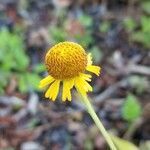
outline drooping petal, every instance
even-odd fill
[[[76,77],[75,82],[75,86],[78,92],[82,95],[87,95],[85,94],[89,91],[92,91],[92,87],[89,85],[87,81],[80,76],[78,77]]]
[[[92,87],[90,85],[85,79],[81,77],[80,80],[80,81],[82,84],[86,92],[91,91],[92,91]]]
[[[76,78],[75,83],[75,87],[80,94],[82,95],[86,95],[86,93],[85,89],[84,89],[82,84],[79,78]]]
[[[60,84],[60,80],[55,80],[50,86],[45,94],[45,97],[48,98],[52,99],[54,102],[58,94]]]
[[[86,67],[86,70],[95,74],[98,76],[100,73],[101,68],[98,66],[90,65]]]
[[[83,83],[85,86],[86,92],[90,91],[90,93],[93,89],[89,83],[84,80]]]
[[[46,77],[40,81],[39,88],[43,88],[48,85],[52,83],[55,79],[51,76],[50,75]]]
[[[92,76],[88,74],[80,73],[80,76],[87,81],[91,81]]]
[[[69,80],[64,80],[63,83],[63,88],[62,97],[62,101],[64,101],[68,99],[70,102],[71,100],[71,94],[70,90],[73,88],[74,84],[74,79],[67,79]]]
[[[92,60],[92,54],[90,52],[87,56],[87,66],[90,65],[92,65],[93,61]]]

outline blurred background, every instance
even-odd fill
[[[94,63],[102,67],[102,71],[100,77],[94,77],[92,83],[95,91],[89,95],[97,113],[107,130],[119,137],[118,142],[122,147],[118,150],[150,150],[150,0],[55,0],[0,0],[0,150],[107,150],[108,146],[90,117],[82,105],[78,100],[78,96],[74,93],[72,102],[62,103],[59,97],[55,103],[44,98],[44,92],[38,90],[38,82],[47,74],[44,64],[44,57],[48,48],[61,41],[73,41],[78,43],[84,47],[87,52],[91,52],[94,58]],[[128,148],[134,145],[134,148]]]

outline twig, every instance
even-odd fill
[[[129,66],[128,64],[128,67],[126,69],[128,73],[135,73],[142,74],[150,76],[150,67],[148,67],[141,65],[130,64]]]
[[[98,95],[94,98],[92,99],[94,99],[94,103],[98,103],[102,102],[106,99],[110,98],[111,97],[113,93],[115,93],[120,86],[123,86],[127,84],[128,80],[128,78],[126,78],[108,87],[105,91]]]

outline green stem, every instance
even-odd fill
[[[81,96],[83,97],[83,101],[86,106],[87,109],[90,115],[94,121],[100,131],[104,137],[111,149],[112,150],[117,150],[117,149],[114,144],[106,130],[98,117],[94,110],[92,105],[91,104],[87,96]]]

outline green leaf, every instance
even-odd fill
[[[131,35],[131,38],[132,40],[140,43],[143,44],[144,47],[149,48],[150,48],[150,44],[149,40],[150,38],[150,34],[142,32],[143,31],[139,31],[134,33]]]
[[[18,70],[24,71],[28,66],[29,64],[29,59],[22,51],[21,53],[21,49],[19,50],[16,49],[15,57],[16,67],[14,67]]]
[[[30,90],[37,90],[38,91],[39,90],[38,86],[41,79],[40,76],[36,75],[38,74],[32,73],[26,73],[19,75],[19,86],[18,84],[19,90],[20,92],[25,93],[29,91]]]
[[[104,33],[108,32],[108,31],[110,28],[110,23],[107,21],[103,22],[102,22],[99,27],[99,30]]]
[[[94,48],[93,46],[90,52],[92,53],[93,60],[97,63],[102,59],[102,52],[101,51],[98,47],[94,46]]]
[[[150,1],[145,1],[142,3],[142,7],[143,11],[149,14],[150,14]]]
[[[16,64],[15,69],[19,70],[23,70],[22,71],[26,69],[29,64],[29,59],[25,53],[23,45],[23,42],[21,38],[16,34],[12,35],[11,36],[11,41],[9,43],[9,49],[14,52],[12,52],[14,60]]]
[[[5,59],[3,60],[2,61],[1,67],[5,70],[9,70],[10,71],[15,65],[14,58],[13,60],[13,55],[10,53],[9,53],[5,55]]]
[[[86,32],[86,33],[83,34],[85,35],[76,35],[75,38],[77,42],[81,44],[84,48],[87,48],[91,43],[92,45],[93,39],[91,36],[90,32]]]
[[[34,72],[37,73],[41,73],[45,71],[45,65],[41,63],[37,64],[36,64],[33,69]]]
[[[50,28],[50,35],[54,43],[62,42],[66,40],[67,38],[67,34],[63,28],[64,27],[52,26]]]
[[[93,22],[91,16],[84,14],[80,16],[79,15],[79,20],[81,24],[87,27],[91,26]]]
[[[0,31],[0,61],[3,67],[9,70],[13,69],[15,70],[24,71],[27,67],[29,64],[29,59],[27,55],[26,55],[24,50],[22,37],[21,37],[17,34],[13,32],[14,33],[10,33],[6,28],[2,28]],[[3,57],[4,56],[6,57]]]
[[[130,94],[127,96],[122,108],[122,115],[124,119],[131,122],[138,118],[140,116],[142,109],[141,111],[141,106],[138,101],[136,97],[134,95]]]
[[[26,93],[28,90],[26,79],[26,75],[22,74],[24,75],[19,75],[19,79],[18,86],[20,92],[22,93]]]
[[[9,74],[11,74],[7,71],[2,69],[4,68],[1,68],[0,73],[0,94],[3,94],[5,90],[6,85],[7,86],[9,78]]]
[[[1,95],[4,94],[4,90],[2,86],[0,84],[0,93]]]
[[[39,90],[38,86],[41,79],[39,75],[32,73],[27,73],[26,75],[27,79],[28,87],[29,88],[32,90]]]
[[[111,135],[111,137],[117,148],[117,150],[139,150],[138,147],[137,147],[132,143],[126,140],[120,138],[113,135]]]
[[[123,21],[124,26],[128,31],[132,31],[136,28],[137,24],[136,23],[132,18],[128,17]]]
[[[150,35],[150,17],[144,16],[142,16],[141,19],[142,32],[144,32],[148,34],[149,33]]]

